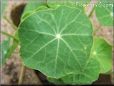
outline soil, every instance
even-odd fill
[[[20,72],[22,64],[22,62],[19,55],[19,47],[18,47],[13,54],[7,61],[4,65],[0,70],[1,84],[6,84],[11,85],[11,84],[15,85],[13,84],[18,84],[19,76],[20,76]],[[9,18],[8,19],[12,21],[17,27],[20,21],[20,17],[26,2],[27,1],[22,0],[18,2],[17,0],[17,2],[13,0],[14,1],[9,1],[9,3],[5,12],[5,16]],[[25,68],[23,80],[22,84],[27,84],[31,85],[29,84],[40,85],[55,85],[53,84],[48,82],[45,75],[44,76],[41,72],[34,70],[32,70],[28,68]],[[96,14],[92,15],[91,20],[93,22],[95,29],[100,29],[97,34],[98,36],[102,36],[111,44],[113,44],[113,28],[111,27],[104,27],[100,25],[96,19],[95,15]],[[98,85],[99,84],[111,84],[111,82],[110,75],[100,75],[99,80],[98,80],[92,84]],[[14,32],[13,27],[9,24],[8,23],[8,22],[3,19],[2,18],[1,24],[2,30],[7,32],[11,34],[15,33]],[[4,40],[7,37],[5,36],[0,34],[2,39],[1,38],[0,42]],[[90,8],[88,9],[87,7],[88,11]]]

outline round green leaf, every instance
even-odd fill
[[[96,16],[101,25],[108,26],[113,26],[113,4],[105,4],[101,2],[100,4],[96,4],[95,10]]]
[[[109,71],[111,71],[112,65],[112,49],[111,45],[109,45],[106,41],[101,38],[95,37],[93,46],[91,56],[93,58],[95,58],[99,61],[100,65],[100,71],[101,73],[105,73]]]
[[[96,65],[91,65],[93,62],[90,60],[88,60],[90,55],[91,48],[93,43],[93,39],[92,35],[93,29],[92,31],[92,26],[88,18],[82,9],[64,6],[59,6],[58,8],[51,10],[53,9],[42,11],[40,11],[35,13],[30,16],[20,24],[19,34],[21,49],[20,48],[21,55],[25,65],[33,69],[39,70],[40,71],[46,75],[46,76],[54,78],[60,78],[70,74],[83,74],[85,71],[82,71],[89,67],[96,67]],[[92,74],[98,76],[98,73],[91,71],[93,73],[90,73],[90,71],[86,71],[86,72],[87,75]],[[80,77],[83,78],[88,78],[86,77]],[[94,70],[97,71],[97,69]]]

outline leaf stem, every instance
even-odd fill
[[[17,41],[13,40],[13,44],[11,46],[8,50],[8,52],[5,57],[7,58],[10,57],[15,50],[18,46],[19,45]]]
[[[19,40],[14,36],[6,32],[2,31],[0,31],[1,34],[2,32],[2,34],[12,38],[17,41]]]
[[[25,70],[25,66],[22,64],[21,68],[20,73],[18,84],[22,84],[23,80],[23,78]]]
[[[88,14],[89,19],[92,15],[95,9],[95,5],[94,5],[89,15]]]
[[[13,21],[11,21],[5,16],[4,15],[4,19],[12,26],[14,30],[17,30],[17,27],[11,22]]]
[[[47,2],[47,0],[46,1],[46,5],[49,9],[50,8]]]

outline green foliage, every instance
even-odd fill
[[[4,40],[1,44],[0,42],[0,55],[2,59],[2,61],[0,61],[0,64],[3,64],[5,63],[7,59],[6,56],[10,47],[10,38],[6,39],[8,40]],[[3,63],[1,63],[1,62],[2,62]]]
[[[7,55],[6,53],[6,58],[9,58],[17,47],[18,46],[18,42],[13,40],[13,43],[8,50]]]
[[[96,80],[98,79],[99,75],[99,74],[104,73],[103,74],[108,72],[111,70],[112,64],[112,46],[109,45],[106,41],[102,39],[97,37],[93,37],[93,30],[92,25],[89,19],[86,15],[84,11],[83,7],[77,6],[76,3],[77,1],[73,0],[38,0],[40,1],[34,0],[32,1],[30,0],[26,6],[23,14],[21,20],[21,24],[20,22],[18,33],[17,32],[15,36],[17,39],[19,34],[19,40],[21,48],[20,49],[20,54],[22,58],[24,65],[28,67],[33,69],[38,70],[47,76],[47,79],[51,82],[58,84],[71,84],[76,85],[91,84]],[[101,7],[97,6],[96,5],[95,10],[97,18],[101,24],[107,26],[111,26],[113,21],[111,15],[112,9],[111,5],[106,8],[102,6]],[[8,41],[4,42],[0,45],[5,46],[4,50],[2,52],[4,57],[9,57],[14,50],[15,50],[18,45],[18,39],[17,41],[13,41],[13,45],[9,47],[8,45]],[[81,0],[77,3],[86,3],[86,4],[90,2],[90,0]],[[7,55],[3,53],[7,51]]]
[[[100,64],[100,69],[101,71],[99,72],[104,73],[111,71],[112,65],[112,46],[107,43],[106,41],[101,38],[95,37],[93,46],[91,56],[92,58],[96,58],[99,62]]]
[[[3,41],[0,45],[0,53],[2,60],[3,61],[0,61],[1,62],[4,64],[6,61],[12,54],[17,47],[19,43],[18,42],[18,36],[17,31],[14,38],[13,36],[8,34],[5,32],[0,32],[3,34],[8,36],[8,39],[7,40],[3,40]],[[10,39],[13,38],[13,40]]]
[[[112,59],[111,52],[112,48],[107,42],[102,39],[96,37],[93,42],[93,36],[92,34],[93,32],[91,24],[88,18],[85,14],[83,8],[75,5],[71,2],[75,1],[73,0],[69,2],[68,0],[60,3],[60,1],[54,1],[54,3],[51,3],[51,0],[47,0],[48,5],[46,7],[42,4],[38,5],[30,4],[26,5],[28,6],[25,8],[30,10],[25,10],[25,13],[30,12],[31,16],[30,14],[26,19],[23,20],[19,27],[19,36],[21,48],[20,50],[21,54],[23,60],[25,65],[33,69],[39,70],[40,71],[48,77],[48,80],[54,83],[59,84],[90,84],[96,80],[98,79],[100,73],[105,73],[111,70],[111,57]],[[95,10],[99,17],[98,11],[100,9],[96,7]],[[43,6],[44,8],[40,10],[39,8],[42,8]],[[105,20],[105,24],[106,23],[109,24],[109,22],[107,23]],[[34,10],[34,12],[31,11]],[[50,8],[47,7],[49,6]],[[107,50],[104,49],[106,48]]]
[[[101,25],[108,26],[113,26],[113,4],[107,4],[102,1],[101,3],[97,3],[95,7],[95,10],[96,16]]]
[[[91,55],[90,57],[94,59],[91,65],[93,67],[89,67],[88,65],[88,71],[87,69],[84,73],[85,76],[81,76],[75,75],[77,74],[69,75],[68,75],[64,77],[58,79],[50,78],[49,76],[48,80],[51,82],[58,84],[74,84],[72,83],[81,84],[79,83],[84,84],[88,84],[89,80],[91,83],[93,79],[94,82],[94,78],[99,77],[94,75],[96,71],[98,74],[99,70],[98,72],[99,69],[97,69],[98,67],[96,66],[99,66],[98,64],[100,64],[100,69],[100,73],[106,73],[110,71],[111,71],[112,65],[112,48],[104,39],[97,37],[96,38],[95,36],[94,41],[92,48]],[[86,71],[89,72],[89,75],[86,74]],[[84,77],[87,76],[88,77],[84,79],[81,77]],[[97,60],[98,62],[96,63],[95,61]],[[79,81],[79,76],[80,78],[80,79]]]
[[[29,67],[40,71],[43,73],[48,77],[56,78],[57,79],[63,77],[64,83],[68,82],[70,84],[86,84],[90,83],[98,78],[99,72],[100,71],[98,62],[94,59],[90,58],[90,53],[93,42],[92,32],[92,26],[88,18],[85,14],[83,10],[83,9],[76,8],[64,6],[61,6],[57,8],[52,10],[53,9],[43,11],[39,11],[30,16],[20,24],[19,35],[20,40],[21,48],[20,52],[25,65]],[[91,73],[91,70],[95,70],[93,71]],[[74,27],[78,27],[79,28],[74,28]],[[78,75],[79,76],[81,77],[79,79]]]
[[[81,73],[79,73],[73,72],[75,73],[71,74],[70,74],[64,77],[62,77],[62,79],[65,84],[75,84],[73,85],[77,84],[80,85],[91,84],[96,80],[98,79],[99,75],[99,71],[100,69],[99,64],[97,60],[92,58],[89,58],[85,65],[84,67],[83,65],[83,70],[79,72]],[[75,67],[75,72],[77,70]]]

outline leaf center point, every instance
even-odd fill
[[[59,39],[61,39],[61,35],[60,34],[56,34],[56,38]]]

